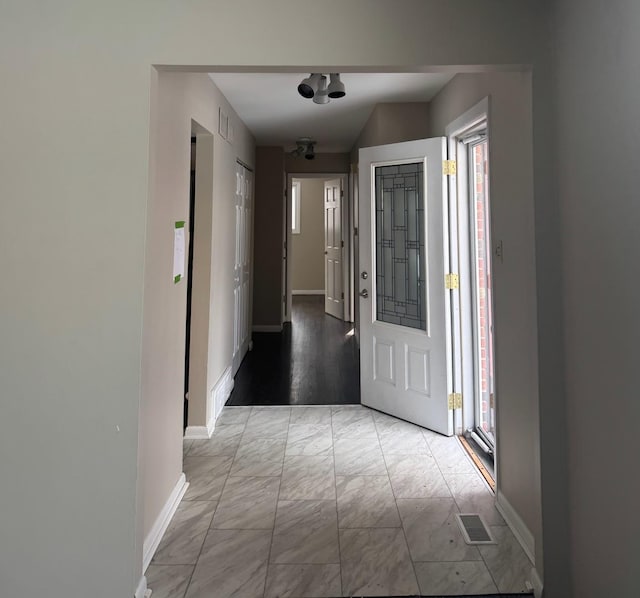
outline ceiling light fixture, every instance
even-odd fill
[[[317,104],[327,104],[330,100],[328,95],[327,84],[327,80],[326,76],[322,75],[319,83],[318,88],[313,98],[313,102]]]
[[[313,160],[315,157],[315,147],[316,141],[307,137],[297,139],[296,144],[297,145],[296,149],[291,152],[291,156],[292,155],[296,157],[304,156],[307,160]]]
[[[322,74],[318,73],[312,73],[309,77],[302,80],[298,87],[298,91],[302,97],[309,99],[314,97],[318,87]]]
[[[344,84],[340,81],[340,74],[336,73],[330,73],[330,83],[328,87],[328,97],[334,99],[344,97],[346,93]]]
[[[327,76],[320,73],[311,73],[310,76],[302,80],[298,87],[298,91],[302,97],[313,100],[315,104],[327,104],[332,99],[343,98],[346,94],[344,83],[340,79],[340,73],[330,73],[330,82],[327,88]]]

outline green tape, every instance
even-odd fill
[[[184,228],[185,226],[185,221],[176,221],[175,224],[175,228],[177,229]]]
[[[181,279],[181,275],[176,275],[174,278],[174,284],[177,284]]]

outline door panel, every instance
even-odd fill
[[[325,181],[324,188],[325,253],[325,312],[337,318],[343,319],[344,310],[343,305],[342,272],[343,258],[341,220],[341,201],[342,191],[340,179]]]
[[[361,372],[362,403],[374,408],[448,435],[452,434],[452,418],[448,406],[448,396],[451,387],[450,328],[450,301],[445,286],[445,265],[448,261],[447,196],[442,164],[445,157],[445,138],[437,138],[360,149],[359,252],[360,256]]]
[[[249,325],[250,321],[249,307],[250,303],[250,255],[252,200],[251,191],[251,174],[242,164],[236,164],[235,221],[235,248],[234,271],[234,338],[232,368],[234,376],[248,349],[250,337]]]

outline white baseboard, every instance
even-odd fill
[[[134,595],[134,598],[146,598],[148,590],[147,585],[147,580],[145,576],[146,575],[142,575],[137,588]]]
[[[325,291],[326,290],[323,289],[319,290],[292,290],[292,295],[325,295]]]
[[[496,507],[503,517],[505,521],[522,547],[530,561],[535,567],[535,540],[532,534],[517,512],[502,493],[498,490],[496,497]]]
[[[232,391],[234,386],[234,380],[232,372],[232,366],[228,366],[215,385],[210,394],[210,403],[207,407],[207,413],[211,415],[208,424],[212,434],[215,427],[215,423]]]
[[[257,332],[281,332],[282,330],[282,325],[253,325],[252,330],[252,331]]]
[[[543,588],[543,584],[537,571],[535,567],[531,571],[531,582],[534,592],[535,598],[542,598]]]
[[[209,394],[206,410],[208,417],[207,426],[188,426],[185,431],[184,438],[189,440],[200,439],[210,439],[215,428],[215,423],[232,391],[234,386],[234,380],[232,374],[232,369],[230,365],[223,373]]]
[[[184,438],[189,440],[200,439],[206,439],[210,438],[213,431],[209,432],[209,426],[188,426],[185,431]]]
[[[143,573],[145,572],[152,559],[155,552],[173,516],[189,485],[186,481],[185,473],[181,473],[180,477],[153,525],[143,544]]]

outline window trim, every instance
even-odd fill
[[[301,190],[300,181],[292,181],[291,192],[291,230],[292,234],[300,234],[301,230],[300,230]]]

